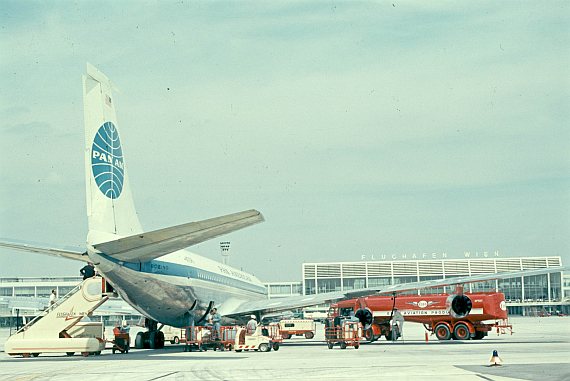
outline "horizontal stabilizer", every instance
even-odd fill
[[[217,237],[264,221],[263,216],[256,209],[197,222],[193,222],[185,224],[131,236],[108,242],[93,245],[94,249],[112,258],[126,262],[146,262],[156,258]]]
[[[85,262],[89,262],[89,258],[85,252],[78,248],[63,246],[59,248],[52,248],[44,246],[44,244],[17,241],[0,239],[0,247],[16,250],[26,251],[41,254],[76,260]]]

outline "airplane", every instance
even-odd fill
[[[87,62],[87,75],[83,75],[83,91],[86,141],[85,148],[86,196],[89,231],[86,243],[86,251],[64,247],[47,246],[0,239],[0,247],[44,254],[93,263],[104,278],[125,301],[147,318],[148,331],[137,334],[137,347],[161,348],[164,344],[164,337],[158,324],[180,327],[204,324],[211,309],[215,306],[223,317],[222,324],[243,323],[254,313],[260,322],[262,317],[299,308],[334,302],[344,299],[377,294],[393,294],[422,288],[437,287],[496,279],[563,271],[562,267],[426,281],[388,286],[381,288],[370,288],[276,299],[267,299],[267,292],[261,281],[250,274],[185,250],[185,248],[264,221],[260,211],[251,210],[148,232],[143,231],[134,206],[116,115],[113,90],[120,93],[107,77]],[[358,319],[365,324],[371,319],[364,305]]]

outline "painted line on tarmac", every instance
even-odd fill
[[[37,374],[20,377],[15,377],[6,379],[3,381],[18,381],[31,379],[37,377],[60,374],[65,373],[82,370],[91,369],[104,366],[107,366],[111,364],[115,364],[127,362],[136,361],[135,359],[131,360],[124,360],[116,362],[102,364],[84,367],[70,369],[66,370],[51,372]]]

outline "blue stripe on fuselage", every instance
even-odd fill
[[[123,266],[132,270],[150,274],[156,274],[161,275],[183,277],[197,279],[223,285],[234,287],[243,290],[265,295],[267,292],[265,287],[257,286],[246,281],[236,279],[222,274],[220,269],[220,273],[216,273],[192,266],[157,260],[152,260],[148,262],[141,263],[123,262],[108,256],[103,254],[98,254],[112,262]]]

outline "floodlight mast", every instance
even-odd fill
[[[220,246],[223,262],[224,265],[229,265],[230,247],[230,242],[228,241],[224,241],[226,242],[220,242]]]

